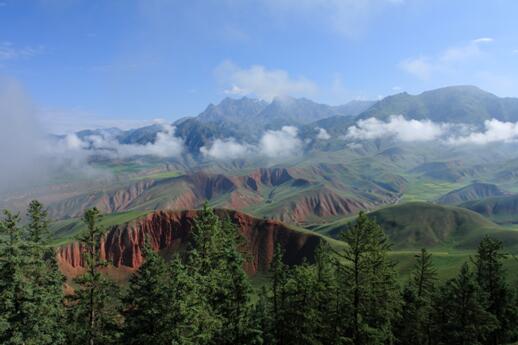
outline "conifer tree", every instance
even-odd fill
[[[65,315],[64,304],[64,294],[63,285],[65,280],[59,269],[56,259],[54,248],[46,246],[50,235],[48,227],[49,223],[48,214],[41,203],[35,200],[30,203],[27,212],[27,216],[29,220],[26,236],[30,255],[30,267],[27,268],[27,273],[30,277],[33,288],[33,308],[27,325],[31,325],[32,332],[32,338],[38,339],[37,344],[60,344],[64,342],[63,320]]]
[[[462,267],[457,277],[448,281],[439,291],[433,305],[434,312],[433,327],[433,339],[435,344],[476,345],[483,344],[486,340],[491,332],[496,328],[497,322],[496,318],[485,310],[482,301],[482,295],[473,273],[466,262]]]
[[[69,304],[70,326],[68,330],[69,342],[93,345],[98,344],[115,344],[120,336],[119,326],[121,322],[119,314],[119,299],[117,286],[102,274],[101,269],[107,266],[107,262],[100,257],[100,247],[104,230],[99,224],[101,215],[98,209],[94,208],[85,211],[83,218],[86,229],[78,238],[83,249],[83,259],[85,266],[85,273],[73,280],[77,286]]]
[[[145,261],[130,279],[130,284],[124,302],[126,309],[124,313],[125,318],[124,335],[124,343],[129,345],[132,344],[170,344],[173,339],[172,331],[176,325],[170,323],[171,319],[170,313],[174,312],[171,307],[173,290],[171,292],[171,275],[168,266],[162,257],[153,251],[146,241],[143,252]]]
[[[19,226],[20,218],[18,214],[14,214],[4,209],[3,214],[3,218],[0,222],[0,257],[1,261],[0,272],[0,343],[5,344],[24,344],[26,340],[27,336],[25,328],[25,320],[28,316],[25,309],[25,302],[29,298],[31,293],[30,289],[27,285],[27,278],[23,271],[26,260],[24,256],[23,246],[21,238],[22,234]]]
[[[435,290],[436,270],[433,266],[430,254],[423,248],[420,254],[416,255],[416,262],[410,280],[404,289],[402,294],[403,304],[401,319],[398,323],[396,332],[400,344],[410,344],[422,345],[429,344],[431,340],[431,327],[432,297]]]
[[[394,336],[392,332],[393,325],[396,319],[400,305],[399,288],[396,281],[392,262],[388,259],[387,254],[390,246],[381,228],[361,211],[355,223],[345,232],[340,237],[349,246],[338,254],[341,260],[340,271],[345,285],[343,289],[349,304],[345,304],[341,314],[344,319],[349,320],[341,337],[350,338],[353,344],[361,345],[372,344],[390,344],[394,342]]]
[[[237,229],[229,219],[222,221],[209,206],[206,202],[199,214],[195,219],[193,228],[191,245],[187,253],[187,264],[198,290],[202,300],[206,303],[205,307],[213,317],[215,327],[212,342],[218,344],[250,343],[256,336],[257,330],[253,329],[251,316],[252,308],[250,299],[251,287],[243,268],[244,258],[239,250],[241,243]]]
[[[286,330],[284,326],[285,321],[286,288],[288,267],[283,263],[283,253],[280,244],[276,244],[274,253],[271,264],[270,270],[272,282],[272,333],[276,341],[276,344],[283,345],[286,343]]]
[[[30,344],[39,345],[62,344],[64,339],[62,328],[62,322],[64,308],[63,299],[63,278],[58,269],[53,250],[44,247],[44,235],[47,231],[48,223],[46,213],[39,202],[33,201],[28,210],[28,216],[30,221],[25,234],[19,224],[20,216],[4,210],[4,218],[0,223],[0,334],[0,340],[2,344]]]
[[[503,252],[503,246],[502,242],[486,236],[480,243],[474,260],[476,279],[478,284],[485,295],[485,302],[486,310],[495,316],[498,321],[498,325],[495,329],[488,337],[486,344],[495,345],[509,342],[516,339],[518,332],[516,329],[516,324],[518,320],[515,297],[507,282],[505,270],[503,268],[503,264],[507,257]]]

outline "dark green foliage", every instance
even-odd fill
[[[392,332],[392,326],[396,319],[400,304],[399,297],[399,288],[396,282],[393,264],[386,256],[390,246],[381,228],[372,220],[367,217],[364,213],[360,213],[356,221],[351,228],[342,234],[342,240],[346,242],[349,246],[339,255],[341,262],[339,274],[343,276],[341,280],[344,284],[341,298],[343,298],[341,313],[342,318],[349,320],[343,325],[343,337],[350,338],[354,344],[390,344],[394,342],[394,336]]]
[[[498,325],[489,336],[486,343],[493,345],[507,343],[517,338],[518,334],[516,327],[518,320],[518,312],[516,304],[516,299],[512,290],[507,282],[503,264],[507,257],[503,252],[503,243],[486,236],[479,244],[478,250],[473,262],[475,266],[476,281],[485,294],[485,309],[495,317],[498,321]]]
[[[241,242],[236,228],[228,218],[222,221],[206,203],[194,223],[191,247],[187,254],[188,271],[194,280],[199,292],[200,301],[206,304],[199,307],[209,310],[213,320],[213,334],[208,335],[211,344],[245,344],[253,342],[256,337],[257,331],[253,328],[250,284],[243,268],[244,259],[239,250]]]
[[[174,313],[171,307],[172,301],[171,296],[174,292],[170,290],[171,285],[169,268],[163,258],[156,253],[154,253],[147,243],[144,249],[144,254],[145,260],[143,264],[130,280],[130,285],[124,302],[126,309],[124,313],[125,319],[125,325],[124,344],[164,344],[171,343],[173,327],[170,323],[172,316],[170,313]]]
[[[47,213],[39,202],[33,201],[28,210],[29,223],[24,234],[19,224],[20,219],[19,215],[4,211],[4,218],[0,223],[0,343],[5,344],[62,344],[64,340],[62,319],[64,314],[63,277],[58,269],[53,250],[45,248],[44,243],[48,227]]]
[[[118,311],[119,307],[118,287],[101,273],[101,268],[106,267],[108,263],[100,258],[100,243],[105,230],[98,226],[101,215],[95,207],[86,211],[82,219],[88,227],[78,238],[82,246],[85,269],[85,273],[73,280],[77,287],[74,294],[70,298],[68,312],[69,321],[68,338],[68,343],[99,344],[115,344],[120,336],[119,325],[121,321]]]
[[[426,249],[422,249],[420,254],[416,256],[416,263],[410,280],[404,289],[402,294],[403,304],[401,317],[396,327],[396,332],[399,344],[418,345],[430,344],[431,340],[431,332],[432,322],[431,318],[432,312],[432,297],[435,291],[436,271],[432,264],[431,254],[427,253]]]
[[[68,297],[65,314],[63,290],[64,279],[58,269],[54,251],[47,248],[48,224],[46,211],[40,203],[32,202],[28,210],[28,224],[21,228],[19,216],[6,211],[0,225],[0,343],[13,345],[172,344],[188,345],[251,344],[286,345],[368,345],[389,344],[420,345],[495,345],[516,342],[517,302],[514,288],[507,282],[503,264],[507,257],[500,242],[487,237],[482,240],[473,261],[474,270],[466,263],[455,278],[436,289],[436,273],[430,254],[424,249],[418,254],[409,280],[401,292],[395,278],[393,265],[387,254],[390,246],[383,231],[374,221],[361,212],[355,223],[342,233],[342,240],[348,245],[338,253],[323,241],[315,253],[313,261],[294,266],[286,266],[281,245],[276,243],[270,271],[270,286],[255,293],[243,268],[247,260],[241,252],[247,247],[230,218],[220,219],[212,209],[205,205],[195,220],[190,245],[185,252],[172,258],[170,264],[146,242],[143,250],[145,259],[143,264],[131,278],[123,300],[119,299],[119,288],[102,274],[107,262],[101,259],[100,251],[104,230],[99,226],[100,214],[97,209],[87,210],[83,218],[87,228],[80,237],[85,273],[73,281],[74,294]]]
[[[483,294],[476,281],[474,273],[470,269],[466,262],[457,277],[449,281],[441,287],[434,301],[433,338],[435,344],[476,345],[485,343],[489,335],[497,328],[497,321],[495,317],[484,309],[483,300]]]

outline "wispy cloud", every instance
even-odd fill
[[[44,125],[47,132],[55,134],[63,134],[70,133],[86,129],[108,128],[115,127],[124,130],[142,127],[156,123],[157,119],[139,120],[135,120],[124,118],[118,118],[108,115],[99,115],[94,112],[79,108],[62,109],[50,108],[43,108],[38,110],[37,116]]]
[[[225,93],[235,95],[253,95],[262,99],[269,101],[278,96],[311,96],[316,92],[317,86],[311,81],[303,77],[291,77],[287,71],[276,69],[269,69],[260,65],[254,65],[248,68],[242,68],[229,61],[225,61],[215,69],[215,73],[216,77],[225,88]]]
[[[33,57],[42,53],[44,49],[43,46],[36,46],[38,47],[29,46],[19,47],[8,41],[0,42],[0,60],[6,61],[8,60],[12,60],[25,59]]]
[[[404,4],[405,0],[266,0],[265,3],[274,14],[283,18],[287,16],[291,17],[296,16],[303,17],[307,23],[315,22],[318,26],[330,29],[348,38],[356,38],[368,29],[373,20],[389,6],[395,6]]]
[[[483,51],[481,47],[494,41],[492,38],[486,37],[481,37],[473,40],[463,45],[451,47],[434,56],[420,56],[407,59],[400,62],[399,66],[408,73],[424,80],[429,79],[433,73],[442,71],[454,65],[476,57],[481,55]]]

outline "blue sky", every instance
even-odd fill
[[[0,0],[0,76],[15,80],[22,85],[50,129],[61,131],[93,126],[109,126],[134,127],[144,120],[163,118],[170,120],[199,113],[211,102],[216,103],[224,97],[248,95],[268,99],[282,95],[302,96],[329,104],[341,104],[353,99],[374,99],[403,91],[417,93],[428,89],[455,84],[473,84],[502,96],[518,96],[518,1],[508,0],[208,0],[201,1],[131,0]]]

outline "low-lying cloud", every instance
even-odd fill
[[[355,126],[349,127],[345,138],[352,140],[368,140],[382,138],[387,138],[391,137],[401,141],[425,141],[436,140],[443,136],[448,131],[451,126],[448,124],[441,124],[435,123],[429,120],[407,120],[401,115],[390,116],[387,122],[374,118],[367,119],[358,121]]]
[[[518,141],[518,122],[505,122],[494,119],[484,121],[484,129],[481,131],[474,131],[464,136],[453,137],[449,139],[449,142],[453,144],[475,144],[480,145],[500,142],[509,143]]]
[[[332,137],[331,136],[327,131],[326,129],[317,127],[316,129],[318,132],[316,138],[320,140],[328,140]]]
[[[375,118],[360,120],[353,126],[349,127],[344,139],[352,141],[370,140],[384,138],[392,138],[404,142],[414,142],[439,141],[445,144],[456,145],[481,145],[495,143],[513,143],[518,142],[518,122],[507,122],[494,119],[484,121],[483,128],[477,129],[474,125],[451,123],[438,123],[427,120],[422,120],[406,119],[400,115],[395,116],[391,116],[386,122]]]
[[[258,143],[254,145],[246,143],[239,143],[234,138],[222,139],[216,139],[210,147],[202,147],[200,150],[202,154],[209,158],[218,160],[248,158],[260,158],[277,159],[297,156],[301,154],[303,149],[303,143],[298,134],[298,128],[291,126],[285,126],[278,130],[268,130],[263,134]]]
[[[236,159],[245,158],[251,154],[255,154],[254,149],[251,145],[238,143],[234,138],[230,138],[226,139],[216,139],[209,148],[204,146],[200,150],[204,156],[218,160],[232,160]]]
[[[71,149],[76,149],[78,145],[77,140],[81,142],[79,146],[90,154],[94,154],[104,156],[111,158],[119,158],[123,159],[135,156],[153,156],[163,158],[176,157],[180,156],[184,149],[184,143],[182,139],[175,136],[175,128],[169,124],[165,123],[161,123],[162,131],[158,132],[154,141],[144,144],[121,144],[116,137],[112,136],[108,133],[103,133],[103,135],[94,135],[88,136],[81,140],[74,133],[65,137],[64,144],[68,145],[72,143]],[[76,136],[76,139],[70,139],[69,136]]]

